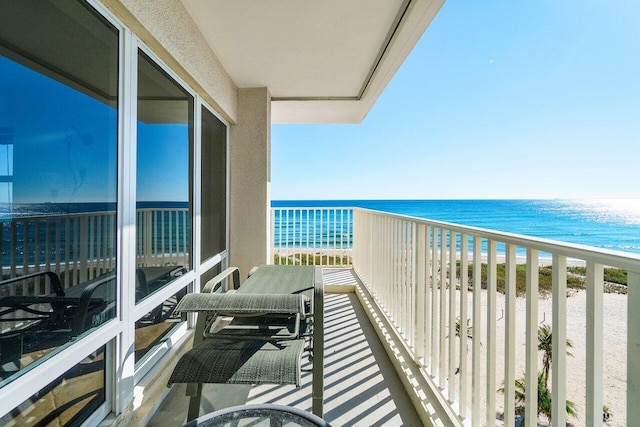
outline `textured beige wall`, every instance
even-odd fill
[[[237,88],[221,63],[215,55],[182,4],[179,0],[100,0],[109,9],[141,40],[177,74],[199,94],[228,121],[235,122],[237,118]]]
[[[245,280],[251,267],[267,263],[268,247],[270,240],[270,162],[271,142],[270,129],[271,120],[270,113],[271,97],[268,88],[238,89],[238,124],[231,126],[230,134],[230,248],[229,256],[230,264],[239,267],[242,281]]]

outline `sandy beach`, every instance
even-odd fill
[[[607,425],[614,426],[626,426],[626,365],[627,299],[626,295],[604,294],[604,354],[603,379],[604,377],[603,404],[608,406],[612,415]],[[586,291],[569,291],[567,302],[567,339],[573,343],[573,348],[568,349],[573,356],[567,356],[567,398],[574,403],[578,418],[567,418],[571,424],[578,426],[585,424],[586,356]],[[496,300],[497,321],[496,350],[496,389],[504,385],[504,366],[505,320],[503,316],[505,303],[504,295],[498,293]],[[516,324],[516,378],[524,378],[525,354],[525,326],[526,298],[516,298],[517,319]],[[481,362],[482,394],[485,395],[486,383],[486,319],[487,293],[484,289],[481,296],[482,304],[482,324],[480,334],[483,345]],[[539,299],[538,324],[552,324],[552,298]],[[504,395],[496,393],[496,417],[501,419]],[[481,406],[484,417],[486,400],[483,395]],[[472,293],[468,293],[470,317]],[[539,425],[547,425],[546,420],[540,418]],[[539,352],[539,367],[541,367],[542,352]],[[467,358],[471,358],[470,348]],[[468,402],[469,408],[471,404],[469,395]],[[471,360],[467,364],[471,369]]]

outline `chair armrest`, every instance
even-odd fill
[[[79,335],[87,329],[86,325],[89,315],[89,307],[92,302],[98,302],[102,305],[107,303],[102,299],[92,298],[94,291],[100,286],[106,284],[115,279],[115,276],[108,275],[91,283],[84,288],[80,296],[76,310],[76,314],[73,323],[73,331],[75,335]]]
[[[201,290],[201,293],[213,293],[216,289],[216,285],[221,282],[229,276],[233,274],[232,282],[230,289],[237,289],[240,284],[239,273],[239,269],[236,267],[229,267],[219,274],[213,278],[209,280]]]

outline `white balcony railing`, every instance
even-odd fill
[[[3,221],[0,228],[0,241],[2,257],[2,278],[11,278],[39,271],[54,271],[60,276],[65,288],[84,282],[114,269],[116,260],[116,212],[102,212],[81,213],[66,215],[49,215],[21,217]],[[137,214],[137,266],[157,266],[170,264],[187,265],[189,261],[190,234],[190,222],[188,209],[138,209]],[[52,290],[44,288],[43,293],[48,294]]]
[[[190,241],[190,217],[188,209],[184,208],[180,209],[174,208],[170,209],[138,209],[136,225],[137,233],[137,266],[189,265]]]
[[[353,229],[353,210],[349,208],[271,208],[271,247],[272,263],[277,264],[302,264],[340,266],[351,265],[351,261]]]
[[[538,329],[541,321],[552,327],[552,368],[548,387],[553,402],[573,401],[578,418],[568,417],[564,404],[556,405],[549,421],[556,427],[567,424],[602,426],[604,404],[613,415],[609,422],[615,425],[640,425],[640,335],[640,256],[480,229],[354,208],[353,223],[353,267],[406,344],[414,361],[455,415],[453,422],[468,425],[517,425],[516,407],[525,408],[525,425],[537,425],[539,408],[535,388],[525,384],[537,384],[541,366],[538,348]],[[604,266],[627,270],[628,295],[620,295],[605,311]],[[574,291],[581,296],[567,297],[567,280],[577,275],[568,265],[584,265],[586,291]],[[549,298],[539,296],[539,265],[551,265],[552,290]],[[526,296],[516,298],[516,273],[524,270],[526,277]],[[525,401],[518,403],[516,381],[524,374]],[[505,269],[504,294],[498,292],[497,268]],[[462,327],[457,337],[455,328],[456,321]],[[575,331],[576,336],[567,336],[567,330]],[[487,289],[482,289],[483,271]],[[574,344],[567,349],[567,339]]]

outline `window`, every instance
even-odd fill
[[[106,383],[105,378],[105,347],[101,347],[77,365],[63,374],[36,394],[26,399],[23,403],[0,419],[0,425],[15,426],[32,425],[36,426],[53,425],[61,425],[68,426],[79,425],[97,409],[105,400]]]
[[[137,201],[137,271],[136,298],[138,302],[169,283],[191,267],[192,186],[193,108],[194,98],[160,68],[143,52],[139,52],[138,75]]]
[[[193,120],[201,107],[192,91],[164,66],[99,2],[80,0],[9,0],[2,2],[0,17],[0,251],[2,257],[0,294],[0,424],[74,425],[95,424],[119,403],[131,397],[132,389],[160,360],[172,343],[187,333],[186,317],[174,313],[177,302],[195,286],[196,273],[211,276],[221,269],[227,247],[227,126],[208,110],[202,109],[202,124]],[[194,241],[194,203],[202,201],[204,240]],[[195,131],[202,132],[203,172],[194,177]],[[122,367],[117,360],[128,360],[129,351],[135,355],[134,381],[122,381]],[[117,108],[137,101],[137,122],[131,127],[128,108]],[[201,249],[206,263],[194,271],[193,248]],[[137,56],[137,75],[118,61]],[[135,201],[135,233],[131,233],[129,206]],[[135,245],[135,259],[116,259],[116,253],[127,253]],[[204,181],[202,194],[194,194],[194,179]],[[135,324],[135,334],[122,333],[134,325],[121,324],[126,318]],[[131,195],[121,206],[115,202]],[[128,84],[137,77],[137,86]]]
[[[0,387],[9,383],[81,335],[115,316],[116,214],[118,67],[118,31],[82,1],[3,1],[0,22],[0,241],[2,252],[2,272],[0,290]]]
[[[202,187],[201,196],[202,205],[201,214],[202,233],[201,238],[201,253],[203,261],[210,258],[226,249],[226,201],[227,171],[226,167],[227,153],[227,141],[226,126],[206,108],[202,106],[201,149],[202,166],[201,183]]]
[[[180,300],[187,292],[187,288],[185,287],[164,301],[136,322],[135,335],[135,358],[136,368],[157,348],[165,342],[176,329],[180,326],[180,322],[186,319],[186,315],[184,316],[175,313],[174,310],[177,304]]]
[[[193,121],[194,98],[146,55],[139,50],[138,63],[137,183],[137,236],[136,303],[140,302],[166,286],[191,269],[192,197]],[[186,287],[164,301],[136,321],[135,358],[137,364],[171,333],[181,320],[180,316],[173,315],[173,308],[186,291]]]

